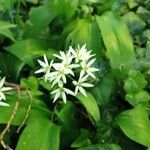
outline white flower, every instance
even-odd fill
[[[5,76],[3,79],[1,79],[0,83],[0,106],[9,106],[7,103],[3,102],[1,102],[2,100],[6,100],[5,94],[2,92],[8,91],[12,89],[11,87],[4,87],[5,80]]]
[[[95,86],[91,84],[86,82],[88,77],[88,75],[87,75],[83,77],[81,75],[81,73],[78,81],[73,81],[73,83],[76,87],[75,88],[75,94],[76,96],[79,90],[83,95],[87,97],[87,95],[84,88],[82,87],[91,87]]]
[[[79,64],[71,64],[72,60],[72,58],[70,57],[67,58],[66,54],[64,57],[63,55],[64,59],[61,63],[55,63],[54,62],[53,67],[56,71],[52,72],[48,75],[48,78],[51,78],[53,75],[54,79],[53,77],[54,80],[53,85],[55,85],[61,78],[65,84],[67,82],[66,77],[66,75],[71,74],[73,77],[74,75],[74,73],[72,69],[76,68],[80,66]]]
[[[44,61],[38,60],[38,62],[42,68],[36,71],[35,73],[45,73],[44,78],[45,76],[45,81],[47,81],[48,76],[50,72],[53,62],[53,59],[50,63],[50,65],[45,54],[44,55]]]
[[[74,50],[71,45],[69,48],[69,52],[72,53],[75,59],[75,60],[77,64],[80,60],[83,61],[87,61],[92,57],[95,55],[91,55],[91,52],[93,51],[87,51],[86,46],[86,44],[85,44],[80,48],[79,44],[77,50]]]
[[[51,94],[55,94],[53,102],[55,102],[60,96],[63,100],[65,104],[67,101],[66,94],[69,94],[74,96],[74,92],[72,92],[72,91],[68,89],[63,87],[63,84],[59,84],[59,88],[51,92]]]
[[[96,78],[94,74],[92,73],[98,71],[100,71],[96,68],[90,66],[95,62],[96,59],[93,59],[88,62],[87,63],[84,61],[81,62],[81,66],[82,68],[81,73],[81,77],[86,73],[90,76],[94,78]]]

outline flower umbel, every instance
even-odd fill
[[[54,63],[53,60],[49,63],[47,59],[46,55],[44,55],[44,62],[40,60],[38,60],[39,65],[40,63],[41,69],[38,70],[34,73],[44,73],[45,82],[46,81],[50,82],[52,91],[51,92],[52,95],[54,95],[54,99],[53,102],[54,102],[60,98],[62,98],[64,103],[68,102],[67,101],[67,95],[71,95],[73,96],[77,95],[78,92],[80,92],[85,96],[87,96],[85,88],[93,87],[94,85],[90,83],[90,78],[88,77],[96,78],[95,74],[98,70],[97,68],[93,67],[93,65],[96,60],[95,58],[92,58],[96,55],[92,54],[92,50],[88,51],[86,47],[86,43],[80,48],[79,44],[76,50],[72,48],[74,47],[70,46],[68,52],[60,51],[59,54],[55,54],[52,56],[55,56],[57,61],[59,62]],[[80,79],[76,80],[76,78],[78,75]]]

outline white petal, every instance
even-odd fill
[[[81,66],[78,64],[72,64],[68,67],[73,68],[77,68]]]
[[[96,59],[95,58],[91,60],[90,60],[87,65],[90,66],[94,63]]]
[[[35,74],[41,73],[46,71],[44,70],[46,69],[40,69],[36,71],[35,70]]]
[[[37,60],[40,65],[44,68],[45,68],[46,64],[40,60]]]
[[[52,55],[59,59],[63,60],[63,59],[60,55],[54,54]]]
[[[4,102],[1,102],[0,100],[0,106],[10,106],[10,105]]]
[[[81,86],[86,87],[93,87],[95,85],[88,83],[82,83]]]
[[[66,93],[74,96],[74,92],[73,92],[70,90],[66,88],[64,88],[64,89]]]
[[[75,95],[77,95],[79,89],[78,86],[76,86],[75,91]]]
[[[44,53],[44,60],[46,65],[48,66],[49,65],[46,55]]]
[[[85,73],[85,71],[83,70],[81,70],[79,80],[81,80]]]
[[[89,71],[87,71],[88,75],[95,79],[96,78],[94,74]]]
[[[12,88],[10,87],[3,87],[1,90],[2,92],[12,90]]]
[[[6,100],[6,98],[4,94],[5,93],[0,92],[0,95],[1,99]]]
[[[89,76],[90,75],[85,75],[84,77],[80,79],[80,82],[82,82],[86,81]]]
[[[64,83],[68,82],[66,80],[66,76],[64,74],[62,77]]]
[[[51,94],[57,93],[59,90],[60,89],[57,89],[53,91],[52,90]]]
[[[52,65],[54,61],[54,60],[51,60],[50,65],[50,69]]]
[[[95,72],[100,70],[99,69],[92,67],[94,68],[91,68],[87,69],[91,72]]]
[[[66,101],[66,96],[65,92],[62,92],[62,98],[65,104],[66,104],[67,100]]]
[[[87,97],[87,95],[84,89],[83,89],[80,85],[79,90],[85,97]]]
[[[1,79],[0,84],[0,90],[3,86],[5,81],[5,77]]]
[[[53,102],[53,103],[59,98],[61,93],[59,92],[61,91],[58,91],[55,96]]]

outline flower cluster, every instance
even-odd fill
[[[44,78],[45,82],[50,82],[52,86],[51,86],[53,90],[50,94],[54,95],[54,102],[59,98],[63,98],[64,103],[66,103],[66,94],[72,95],[74,96],[79,92],[80,92],[85,96],[87,96],[86,92],[84,88],[89,87],[93,87],[93,84],[89,83],[90,78],[96,78],[94,74],[98,69],[92,66],[96,59],[92,57],[96,56],[90,53],[93,51],[88,51],[86,47],[86,45],[84,45],[80,48],[79,44],[77,49],[73,49],[70,45],[68,52],[60,51],[59,54],[54,54],[55,57],[58,61],[58,63],[54,63],[54,60],[51,60],[51,62],[48,62],[46,55],[44,55],[44,61],[38,60],[39,65],[40,63],[41,68],[34,73],[44,73]],[[71,90],[67,88],[67,86],[71,87],[75,90]],[[68,81],[72,81],[71,84],[68,85]],[[78,78],[78,80],[75,79]]]
[[[5,77],[1,79],[0,84],[0,106],[10,106],[8,104],[2,101],[2,100],[6,101],[6,98],[4,92],[8,91],[12,89],[11,87],[4,87],[5,79]]]

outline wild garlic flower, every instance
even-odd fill
[[[70,95],[74,96],[74,92],[64,87],[63,88],[63,84],[59,84],[59,85],[58,89],[55,90],[51,92],[51,94],[55,94],[55,96],[53,102],[55,102],[60,96],[62,98],[64,103],[68,102],[67,101],[66,94],[70,94]]]
[[[49,65],[46,55],[44,55],[44,62],[38,60],[39,63],[42,68],[36,71],[35,73],[44,73],[44,75],[45,81],[50,82],[52,91],[51,92],[52,95],[54,95],[54,99],[53,102],[54,102],[60,98],[62,98],[65,104],[67,101],[67,96],[68,94],[73,96],[77,95],[78,92],[80,92],[85,96],[87,96],[85,88],[93,87],[94,85],[90,83],[90,79],[91,77],[95,79],[95,74],[98,70],[97,68],[93,67],[93,65],[96,60],[95,58],[92,58],[96,55],[92,54],[91,55],[92,51],[88,51],[86,47],[86,43],[80,48],[79,44],[76,50],[72,48],[74,47],[70,46],[68,51],[67,52],[61,51],[57,54],[53,54],[58,62],[51,61]],[[77,81],[76,79],[79,75],[79,79]]]
[[[49,75],[53,62],[53,60],[49,63],[47,59],[46,55],[44,55],[44,61],[38,60],[38,62],[42,68],[38,70],[35,72],[36,74],[39,73],[45,73],[44,77],[46,82],[48,78],[47,76]]]
[[[96,78],[94,74],[93,73],[100,70],[96,69],[98,68],[92,67],[91,66],[96,60],[97,59],[93,59],[88,62],[87,63],[84,61],[81,62],[81,66],[82,68],[81,73],[81,77],[86,73],[93,78]]]
[[[10,105],[4,102],[2,102],[2,100],[6,101],[6,98],[4,92],[8,91],[12,89],[11,87],[4,87],[5,79],[5,77],[1,79],[0,84],[0,106],[8,106]]]
[[[78,63],[80,61],[88,61],[91,57],[96,56],[92,54],[91,56],[91,52],[93,51],[88,51],[86,48],[86,44],[85,44],[80,48],[79,44],[78,47],[75,51],[70,45],[69,49],[70,53],[72,53],[75,59],[76,63]]]
[[[74,81],[72,82],[75,86],[75,94],[76,96],[79,90],[86,98],[87,96],[85,89],[82,87],[93,87],[94,85],[87,82],[88,76],[89,75],[83,76],[85,77],[82,77],[81,73],[78,81]]]

